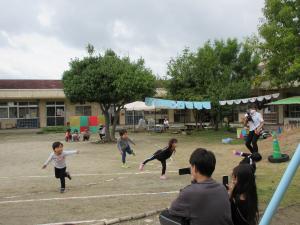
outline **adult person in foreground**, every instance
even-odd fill
[[[215,169],[216,161],[215,156],[212,152],[202,148],[199,148],[194,151],[190,157],[192,183],[181,190],[178,197],[173,202],[168,210],[163,211],[160,215],[160,221],[162,225],[190,224],[191,225],[232,225],[231,213],[229,197],[226,188],[212,179],[211,176]]]
[[[234,168],[232,174],[231,185],[229,185],[229,192],[230,200],[231,204],[232,218],[234,225],[257,225],[259,217],[258,208],[258,202],[257,191],[256,187],[255,176],[253,172],[253,168],[248,164],[241,164]]]
[[[244,126],[248,127],[249,129],[249,133],[246,139],[245,145],[249,150],[251,153],[258,152],[258,147],[257,142],[259,138],[260,134],[261,131],[264,124],[264,121],[262,115],[258,112],[256,110],[256,106],[251,106],[248,111],[245,115],[244,122]]]

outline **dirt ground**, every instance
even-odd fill
[[[172,134],[154,134],[144,133],[130,134],[137,144],[134,148],[138,155],[127,157],[130,168],[126,169],[121,168],[120,156],[114,144],[92,144],[98,137],[93,135],[91,142],[65,143],[65,150],[76,149],[81,153],[77,155],[69,156],[67,160],[67,166],[74,179],[66,181],[67,191],[63,194],[59,193],[59,181],[54,178],[53,166],[49,165],[45,171],[40,168],[52,151],[51,146],[52,142],[63,140],[63,134],[38,134],[27,132],[12,133],[0,132],[0,156],[1,160],[0,169],[0,225],[50,224],[57,223],[65,224],[72,221],[77,221],[77,224],[94,224],[98,221],[142,213],[168,207],[170,203],[177,195],[177,191],[190,183],[190,176],[177,176],[178,168],[186,167],[191,153],[196,147],[204,147],[214,151],[217,158],[217,166],[213,177],[220,182],[222,175],[230,175],[232,168],[237,165],[240,159],[232,155],[232,150],[246,150],[243,145],[224,145],[217,143],[211,143],[195,136],[172,135],[179,139],[177,152],[173,161],[169,161],[167,167],[167,180],[163,181],[159,179],[161,168],[159,162],[154,161],[146,165],[145,172],[141,173],[137,169],[141,162],[159,148],[165,146]],[[263,209],[269,200],[287,164],[271,164],[267,162],[267,156],[271,153],[272,143],[269,139],[259,143],[264,160],[258,166],[257,175],[258,191],[262,204],[259,206]],[[300,200],[300,181],[299,170],[282,204],[283,209],[277,214],[272,224],[300,224],[299,206]],[[283,150],[291,155],[300,141],[300,131],[294,132],[282,136]],[[121,224],[158,224],[157,215],[142,220],[127,222]]]

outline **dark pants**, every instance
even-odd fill
[[[103,140],[103,137],[105,137],[105,134],[99,134],[101,140]]]
[[[159,217],[160,223],[162,225],[188,225],[190,224],[188,220],[184,218],[171,215],[167,209],[163,211],[162,211]]]
[[[246,144],[245,142],[246,147],[250,150],[251,153],[258,152],[257,140],[259,139],[259,135],[255,134],[255,131],[250,131],[246,139]]]
[[[161,162],[162,166],[162,175],[165,175],[166,169],[166,160],[163,160],[157,159],[156,155],[154,155],[148,159],[146,159],[143,163],[144,165],[150,161],[154,160],[155,159],[156,159]]]
[[[83,141],[89,141],[90,135],[83,135]]]
[[[125,163],[126,161],[126,153],[131,154],[133,153],[133,151],[130,147],[129,145],[128,147],[127,147],[123,150],[122,151],[122,162]]]
[[[62,169],[56,168],[55,169],[55,176],[58,180],[59,178],[61,183],[61,188],[65,188],[65,177],[67,177],[66,168],[66,167],[64,168],[60,168]]]

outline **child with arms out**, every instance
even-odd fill
[[[65,189],[65,177],[67,177],[71,180],[72,179],[70,173],[66,171],[66,164],[65,160],[66,156],[74,154],[79,154],[79,151],[74,150],[72,151],[64,151],[63,148],[63,144],[60,142],[54,142],[52,145],[53,151],[50,155],[46,162],[44,164],[42,168],[43,169],[45,169],[50,162],[53,161],[55,172],[55,177],[58,179],[60,179],[61,185],[60,193],[64,193]]]

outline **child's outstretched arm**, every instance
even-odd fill
[[[50,162],[52,161],[53,153],[51,154],[50,155],[43,165],[42,168],[43,169],[45,169]]]
[[[77,150],[71,150],[67,151],[64,151],[64,155],[69,156],[67,155],[79,154],[79,151]]]
[[[136,145],[134,141],[133,141],[129,138],[128,137],[128,141],[134,145]]]
[[[238,156],[247,157],[251,155],[251,154],[238,151],[235,151],[234,149],[233,154]]]

